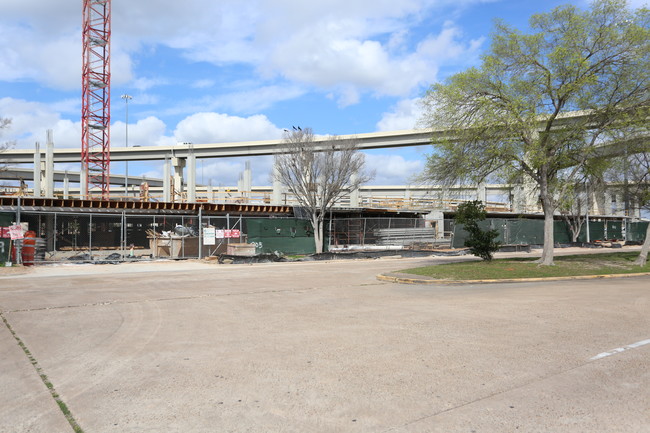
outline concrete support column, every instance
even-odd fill
[[[434,225],[436,229],[436,239],[440,239],[444,238],[444,213],[441,211],[433,211],[424,217],[427,225],[431,224]]]
[[[412,192],[410,184],[405,186],[404,197],[404,204],[406,208],[410,208],[412,196]]]
[[[42,197],[41,184],[41,160],[40,145],[37,141],[35,144],[34,156],[33,179],[33,193],[34,197]]]
[[[205,188],[207,188],[206,193],[208,202],[212,203],[213,202],[215,201],[213,195],[213,189],[212,185],[209,185]]]
[[[348,205],[352,208],[359,208],[360,206],[360,193],[358,188],[354,188],[356,189],[351,189],[349,192],[349,198],[350,204]],[[352,184],[356,183],[358,178],[358,174],[354,173],[351,178],[351,182]]]
[[[88,175],[86,166],[82,163],[81,167],[80,186],[80,191],[81,199],[87,199],[88,197]]]
[[[196,157],[192,151],[188,156],[187,161],[187,202],[196,202]]]
[[[186,159],[178,157],[172,157],[171,162],[174,170],[173,179],[173,189],[174,195],[171,200],[175,202],[178,197],[179,201],[182,197],[183,189],[183,170],[186,164]]]
[[[520,184],[515,186],[513,192],[513,201],[514,199],[513,208],[514,212],[523,213],[535,212],[539,208],[536,188],[532,179],[527,178]]]
[[[239,178],[237,184],[237,192],[238,196],[243,198],[244,194],[244,186],[243,173],[240,173]]]
[[[625,212],[624,205],[624,197],[622,193],[616,193],[615,197],[616,199],[616,210],[615,214],[618,216],[624,216]]]
[[[477,186],[476,194],[477,196],[477,200],[480,200],[485,206],[487,203],[487,189],[486,184],[482,183],[478,185]]]
[[[55,220],[55,216],[50,214],[45,216],[46,230],[46,234],[56,234]],[[54,251],[55,245],[55,236],[41,236],[42,237],[46,237],[46,245],[47,251]]]
[[[44,196],[47,198],[54,198],[54,160],[53,153],[54,149],[53,136],[53,132],[50,128],[47,132],[46,154],[44,172],[45,173],[44,180]]]
[[[441,208],[444,209],[450,209],[450,190],[448,186],[441,186],[440,192],[439,195],[441,202]]]
[[[539,194],[536,182],[531,177],[526,174],[522,174],[519,180],[520,184],[515,187],[514,194],[514,204],[515,212],[524,213],[528,213],[541,211],[541,205],[539,202]],[[539,137],[539,132],[534,132],[534,138],[536,141]],[[524,158],[529,162],[530,162],[527,154]]]
[[[276,164],[274,162],[272,179],[273,183],[273,187],[271,199],[271,204],[277,206],[282,205],[282,183],[278,179],[278,169]]]
[[[250,161],[245,161],[245,167],[242,179],[243,181],[243,187],[244,197],[246,197],[248,202],[249,198],[250,199],[252,187],[252,173]]]
[[[166,157],[164,162],[163,171],[163,202],[171,202],[171,195],[170,162],[168,157]]]
[[[524,208],[523,204],[524,202],[523,198],[522,185],[515,185],[512,190],[512,195],[511,193],[512,200],[512,204],[511,202],[513,212],[518,213],[523,213]]]
[[[629,202],[631,202],[631,207],[630,216],[634,218],[639,219],[641,218],[641,207],[639,206],[639,202],[635,199],[633,199]]]
[[[603,214],[606,215],[611,215],[612,213],[612,195],[610,191],[605,191],[603,195],[604,197],[604,201]]]
[[[69,180],[67,170],[64,175],[63,186],[63,198],[65,199],[69,199]]]
[[[363,194],[360,190],[360,203],[364,203],[362,204],[367,207],[372,207],[373,205],[373,193],[372,189],[368,188],[367,188],[363,190]]]
[[[589,207],[588,211],[590,215],[601,215],[605,214],[605,194],[603,190],[599,193],[595,190],[595,186],[592,185],[588,190],[588,195]]]

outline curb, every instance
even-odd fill
[[[650,276],[650,272],[643,273],[619,274],[587,275],[581,276],[554,277],[522,278],[500,279],[474,280],[446,280],[422,277],[416,278],[402,277],[403,274],[392,273],[380,274],[376,276],[376,280],[404,284],[432,284],[447,285],[499,283],[532,282],[559,281],[584,280],[634,277],[645,276]]]

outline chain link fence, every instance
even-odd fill
[[[247,254],[263,253],[300,254],[314,253],[313,231],[309,222],[301,219],[268,217],[264,218],[239,215],[218,215],[138,214],[123,211],[109,213],[60,211],[22,210],[19,218],[28,239],[12,241],[13,253],[7,260],[17,263],[16,250],[21,251],[23,246],[33,246],[33,263],[71,262],[108,263],[136,260],[167,259],[193,259],[226,254],[240,254],[242,250],[234,252],[237,248],[247,248]],[[384,248],[434,242],[435,228],[426,227],[422,218],[335,218],[325,223],[325,249],[333,251],[355,247],[373,247]],[[17,215],[4,213],[16,222]]]

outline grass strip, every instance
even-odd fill
[[[443,280],[477,280],[560,277],[606,275],[617,274],[626,274],[650,272],[650,261],[643,267],[633,264],[639,252],[619,252],[617,253],[607,253],[560,256],[554,258],[555,266],[540,266],[535,262],[536,258],[514,258],[493,260],[492,262],[478,261],[445,264],[401,270],[397,272],[435,278]]]
[[[21,339],[16,333],[11,326],[2,312],[0,312],[0,316],[9,331],[17,342],[18,345],[23,351],[52,396],[72,428],[75,433],[83,433],[83,429],[79,425],[75,419],[67,406],[56,391],[54,386],[45,374],[34,357]]]

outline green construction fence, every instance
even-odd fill
[[[503,245],[543,245],[544,221],[540,219],[530,219],[520,218],[516,219],[494,218],[489,218],[478,223],[482,229],[495,229],[499,234],[496,240]],[[608,220],[606,221],[589,221],[589,238],[590,242],[609,240],[625,240],[636,242],[643,242],[649,222],[639,222],[627,223],[627,227],[623,220]],[[558,244],[567,244],[572,242],[571,230],[565,220],[554,220],[554,242]],[[454,229],[454,234],[451,247],[462,248],[468,235],[461,224],[455,224]],[[587,242],[586,222],[581,229],[577,242]]]
[[[247,220],[247,228],[248,242],[256,245],[256,253],[260,254],[269,253],[280,252],[284,254],[311,254],[315,253],[314,235],[310,221],[301,219],[285,218],[280,219],[256,218],[251,218]],[[327,233],[325,230],[324,237],[324,249],[327,249]]]

